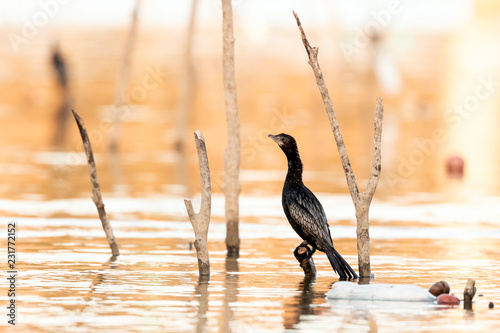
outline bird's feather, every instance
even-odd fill
[[[283,205],[288,219],[294,230],[298,233],[300,237],[307,241],[316,248],[322,251],[333,248],[328,225],[325,213],[319,201],[309,189],[303,185],[300,187],[284,189],[287,194],[283,199]]]

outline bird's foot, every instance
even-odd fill
[[[297,247],[308,247],[309,244],[307,240],[305,240]]]
[[[299,246],[298,245],[294,251],[294,255],[297,257],[298,256],[306,256],[309,260],[315,252],[316,250],[312,245],[310,249],[308,242],[307,241],[303,241]]]

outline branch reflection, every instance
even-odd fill
[[[239,271],[238,261],[237,258],[226,257],[225,268],[226,266],[226,272],[224,280],[224,288],[225,292],[224,295],[222,313],[222,317],[219,323],[219,332],[232,332],[231,322],[232,322],[234,315],[233,310],[231,304],[237,302],[238,290],[238,274],[231,274],[234,273],[238,273]]]

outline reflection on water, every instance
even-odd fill
[[[95,301],[99,295],[98,289],[100,285],[106,282],[106,278],[108,278],[103,271],[106,269],[115,269],[119,266],[114,264],[118,258],[116,256],[112,256],[109,260],[102,265],[102,268],[95,273],[95,277],[92,279],[87,295],[83,296],[83,302],[75,311],[75,317],[81,317],[73,326],[69,326],[66,328],[66,332],[78,332],[84,330],[85,332],[85,322],[84,318],[90,319],[96,315],[95,311],[96,303]]]
[[[195,292],[198,300],[198,308],[197,317],[196,332],[199,333],[208,332],[207,317],[207,313],[209,309],[209,294],[208,290],[209,284],[209,277],[205,276],[200,276],[198,282]]]
[[[314,293],[313,286],[317,277],[305,276],[303,281],[299,282],[298,288],[299,294],[294,296],[289,299],[285,300],[284,306],[283,319],[284,319],[283,326],[286,329],[291,329],[301,322],[301,315],[308,315],[319,314],[325,310],[325,308],[315,308],[311,306],[314,300],[318,300],[323,303],[325,297],[324,293]]]
[[[223,286],[224,292],[222,315],[220,319],[219,332],[234,332],[233,326],[238,326],[233,324],[234,316],[234,310],[233,308],[237,300],[238,296],[238,272],[239,274],[238,259],[231,257],[226,257],[225,264],[225,274]]]

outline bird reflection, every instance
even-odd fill
[[[301,293],[286,300],[284,306],[284,311],[283,315],[284,319],[284,329],[293,329],[295,325],[300,323],[302,315],[316,315],[320,314],[326,310],[326,308],[318,307],[311,307],[315,300],[319,303],[324,301],[326,295],[322,292],[314,292],[313,286],[314,286],[316,278],[315,276],[307,276],[298,284],[298,291]]]

